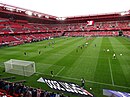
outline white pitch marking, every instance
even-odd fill
[[[65,67],[64,65],[63,67],[55,76],[59,75],[63,70]]]
[[[117,87],[126,89],[130,89],[130,87],[128,87],[116,85],[109,84],[100,82],[93,81],[87,80],[84,81],[95,84],[103,85]],[[61,76],[55,76],[61,78],[74,80],[79,81],[81,81],[81,79],[69,77]],[[39,74],[43,74],[51,76],[50,74],[41,73],[39,72],[35,72]]]
[[[109,63],[110,71],[111,76],[112,84],[114,87],[114,83],[112,71],[110,60],[110,58],[108,59]]]

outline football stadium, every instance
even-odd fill
[[[116,11],[105,13],[84,15],[62,16],[58,16],[51,14],[46,13],[34,10],[35,6],[33,6],[33,11],[32,9],[16,6],[14,1],[14,5],[0,3],[0,97],[130,97],[130,10],[119,11],[115,12]],[[85,12],[85,8],[83,11]]]

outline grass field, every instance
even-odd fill
[[[86,38],[84,37],[70,37],[66,38],[60,37],[62,38],[56,38],[52,40],[47,40],[35,43],[30,43],[17,46],[13,47],[8,47],[0,48],[0,72],[2,75],[1,77],[5,77],[13,75],[14,74],[10,74],[3,72],[4,68],[2,64],[4,62],[10,59],[18,59],[23,60],[34,61],[36,64],[36,69],[37,73],[30,77],[17,76],[16,74],[16,80],[9,80],[12,81],[25,79],[28,81],[24,84],[26,84],[33,87],[40,87],[46,90],[53,91],[43,83],[37,83],[36,80],[42,76],[46,78],[51,78],[50,73],[51,70],[55,71],[54,72],[55,77],[53,77],[53,79],[57,79],[63,81],[73,82],[78,84],[80,85],[81,84],[80,80],[83,76],[86,81],[85,86],[86,90],[90,91],[92,93],[97,97],[103,97],[102,93],[102,89],[109,89],[122,91],[129,92],[130,90],[130,40],[129,38],[121,37],[99,37],[93,38],[86,40]],[[82,48],[78,47],[81,46],[87,42],[89,44]],[[49,46],[48,43],[54,41],[55,41],[55,44]],[[113,59],[113,54],[115,53],[116,55],[116,59]],[[111,50],[108,52],[105,50],[107,49]],[[27,52],[27,55],[24,55],[24,52]],[[38,54],[39,51],[41,51],[41,54]],[[70,96],[72,97],[76,97],[75,94],[74,96]],[[89,89],[91,86],[92,90]],[[96,48],[95,46],[96,43]]]

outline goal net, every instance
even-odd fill
[[[4,61],[5,68],[5,72],[19,75],[26,76],[30,76],[35,73],[35,62],[29,61],[18,60],[14,59],[11,59],[9,60],[5,62]]]

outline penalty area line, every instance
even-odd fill
[[[55,76],[59,75],[64,69],[65,67],[64,65],[62,68]]]
[[[121,88],[130,89],[130,87],[121,86],[117,85],[115,85],[104,83],[94,81],[86,80],[85,79],[86,82],[96,84],[109,86],[117,87]],[[81,80],[77,78],[71,78],[73,77],[69,78],[71,77],[60,76],[56,76],[58,77],[68,79],[72,80],[81,81]]]

